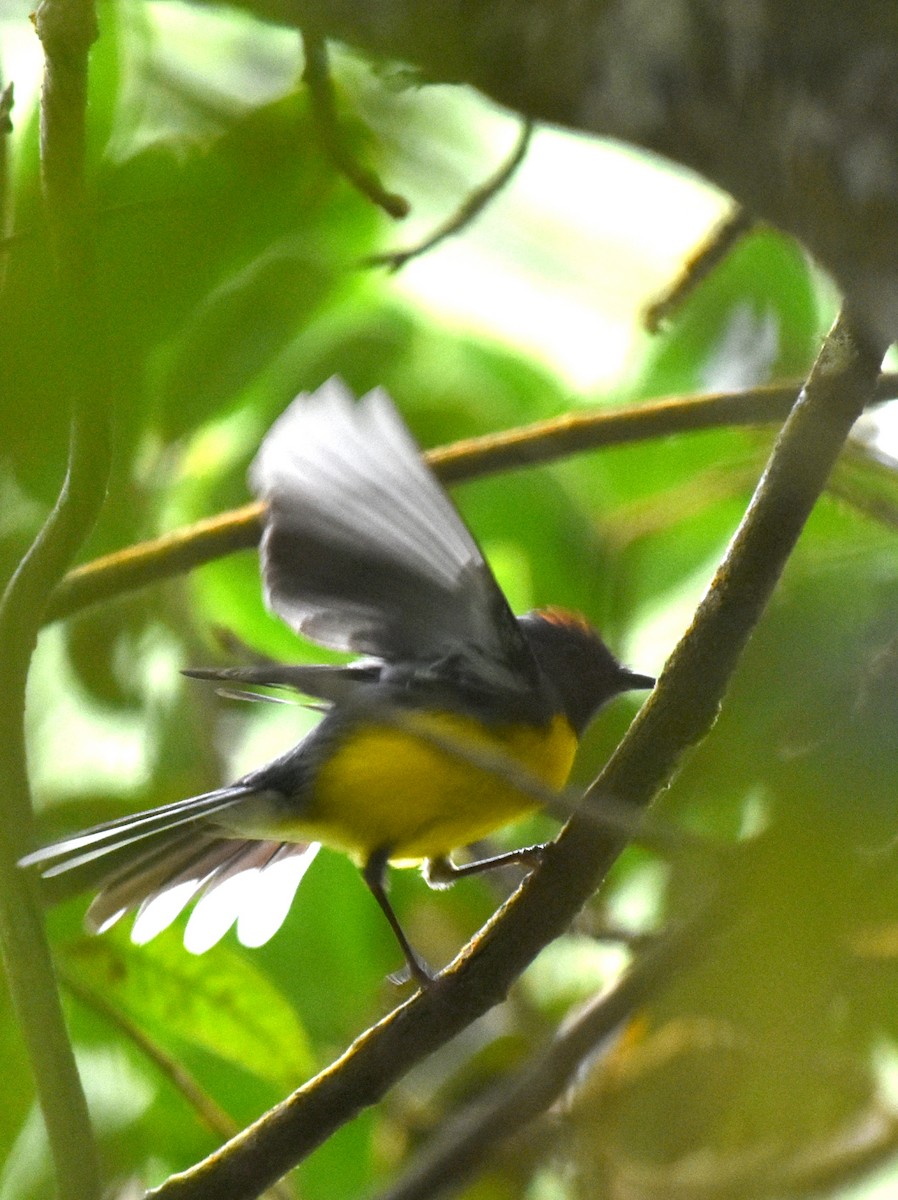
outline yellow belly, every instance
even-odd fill
[[[372,728],[350,733],[319,771],[308,803],[296,824],[298,833],[344,851],[361,863],[376,850],[389,846],[392,862],[415,862],[444,855],[481,838],[538,807],[538,800],[506,783],[496,771],[478,767],[451,752],[451,743],[506,757],[552,788],[561,788],[569,776],[578,740],[564,717],[557,717],[544,728],[497,726],[486,729],[469,718],[451,714],[413,718],[445,743],[441,747],[402,728]]]

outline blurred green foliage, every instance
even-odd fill
[[[787,1180],[799,1155],[865,1128],[898,1027],[898,891],[894,883],[897,558],[893,531],[825,497],[739,670],[716,727],[659,802],[658,814],[722,844],[764,830],[735,874],[746,918],[593,1065],[562,1137],[545,1125],[521,1153],[502,1153],[470,1198],[665,1194],[691,1162],[690,1197]],[[215,47],[193,46],[194,75],[175,68],[149,8],[107,0],[91,68],[89,184],[109,350],[104,369],[115,411],[116,458],[108,502],[84,559],[247,501],[245,470],[266,428],[296,392],[338,373],[357,391],[386,385],[424,446],[550,417],[584,400],[528,352],[438,324],[360,260],[397,239],[383,216],[339,175],[322,146],[303,85],[297,45],[236,17],[217,18]],[[80,933],[81,899],[52,912],[50,925],[64,971],[78,986],[67,1005],[109,1179],[157,1182],[211,1150],[219,1140],[147,1050],[178,1062],[234,1120],[246,1123],[327,1062],[394,1001],[395,945],[354,868],[325,851],[311,869],[283,930],[254,953],[230,940],[195,961],[172,935],[139,949],[118,931],[94,942]],[[33,676],[30,728],[42,835],[215,786],[241,756],[282,749],[309,727],[307,714],[235,706],[176,676],[180,666],[224,658],[215,630],[223,628],[266,655],[321,659],[262,609],[255,555],[244,552],[176,581],[84,613],[41,641]],[[739,520],[770,445],[769,431],[740,429],[681,436],[465,485],[454,493],[517,610],[551,602],[583,610],[636,668],[659,669]],[[493,1082],[545,1040],[573,1005],[613,979],[627,956],[595,941],[605,920],[639,934],[687,908],[715,873],[715,849],[659,865],[640,849],[626,854],[578,931],[549,949],[506,1004],[333,1139],[296,1173],[297,1196],[332,1200],[366,1194],[394,1172],[448,1110]],[[40,203],[37,111],[18,111],[0,326],[0,567],[9,571],[38,527],[62,479],[68,425]],[[627,378],[608,404],[799,373],[808,367],[822,328],[817,283],[796,247],[767,230],[747,238],[659,339],[641,341]],[[0,1199],[27,1200],[48,1194],[48,1167],[22,1047],[0,986]],[[411,101],[351,59],[337,57],[336,77],[350,150],[389,179],[395,139],[409,158],[433,165],[427,128],[400,118]],[[394,901],[415,942],[432,961],[445,962],[494,909],[506,883],[470,881],[436,895],[408,872],[394,878]],[[623,699],[589,733],[576,772],[585,783],[609,754],[634,712]],[[391,138],[381,139],[355,115],[354,87],[375,95]],[[507,846],[552,833],[553,823],[540,818],[503,836]],[[894,478],[877,482],[894,507]]]

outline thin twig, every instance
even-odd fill
[[[524,119],[516,144],[508,158],[492,176],[476,189],[469,193],[455,212],[419,243],[405,249],[385,252],[369,256],[362,260],[362,266],[386,266],[391,273],[396,273],[410,261],[426,253],[448,238],[459,233],[469,226],[511,180],[526,156],[535,126],[532,120]]]
[[[154,1064],[162,1075],[180,1092],[202,1121],[210,1130],[226,1138],[234,1135],[239,1127],[232,1117],[205,1091],[189,1071],[147,1035],[144,1030],[101,994],[83,984],[64,968],[60,968],[59,974],[65,989],[83,1005],[98,1014],[138,1048],[142,1054]]]
[[[334,166],[359,192],[393,218],[400,219],[408,215],[411,205],[404,196],[386,190],[373,171],[361,165],[347,147],[336,109],[333,83],[330,75],[326,40],[306,26],[300,29],[305,59],[304,80],[308,87],[313,111],[324,147]]]
[[[0,941],[11,997],[29,1051],[61,1200],[95,1200],[100,1191],[97,1155],[86,1103],[65,1026],[51,960],[38,905],[28,878],[15,865],[31,829],[31,804],[25,753],[23,722],[28,668],[48,596],[73,558],[101,507],[108,473],[109,449],[106,414],[96,410],[95,385],[81,370],[98,333],[83,327],[95,309],[89,282],[91,254],[84,215],[84,160],[88,52],[98,33],[92,0],[42,0],[34,18],[45,56],[41,109],[41,160],[46,214],[54,243],[60,297],[62,356],[60,391],[72,398],[73,414],[68,470],[56,505],[4,591],[0,607],[0,769],[4,804],[0,814]]]
[[[713,228],[697,249],[688,257],[676,279],[644,310],[643,325],[649,333],[657,333],[681,308],[741,239],[754,228],[757,222],[753,214],[741,206],[738,206]]]
[[[547,851],[541,864],[438,979],[361,1036],[340,1059],[209,1158],[168,1181],[153,1193],[155,1200],[202,1200],[225,1195],[231,1200],[251,1200],[362,1109],[377,1102],[408,1070],[504,998],[511,984],[545,945],[561,934],[604,878],[626,841],[598,828],[578,813]],[[862,342],[844,315],[829,334],[806,386],[785,425],[746,516],[693,623],[675,651],[656,689],[588,795],[614,795],[643,810],[675,768],[682,754],[710,729],[733,671],[853,424],[874,393],[883,349]]]
[[[801,387],[795,382],[743,391],[668,398],[619,409],[577,412],[506,432],[468,439],[429,452],[426,458],[444,483],[462,482],[502,471],[549,463],[569,455],[678,434],[731,426],[766,424],[785,418]],[[46,620],[59,620],[98,602],[171,578],[237,551],[256,546],[262,532],[263,504],[253,503],[102,557],[72,570],[59,585],[47,609]],[[898,374],[884,375],[871,403],[898,395]]]

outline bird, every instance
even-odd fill
[[[389,923],[406,960],[403,976],[426,986],[433,974],[407,937],[387,897],[387,866],[419,866],[432,887],[511,861],[531,864],[538,847],[459,864],[451,856],[539,807],[541,797],[566,785],[580,738],[601,706],[623,692],[654,687],[654,678],[623,666],[584,617],[561,608],[541,608],[516,617],[472,534],[429,466],[387,392],[377,387],[358,400],[337,376],[312,392],[300,393],[266,433],[249,472],[250,485],[265,507],[259,554],[265,606],[307,641],[359,656],[345,664],[279,664],[189,670],[185,674],[230,685],[287,689],[324,711],[320,722],[290,750],[224,787],[88,828],[26,854],[19,863],[68,893],[98,888],[84,919],[89,931],[100,934],[133,910],[132,940],[142,945],[168,926],[194,901],[184,934],[185,947],[198,954],[216,943],[236,923],[240,943],[258,947],[282,925],[300,882],[321,843],[346,854],[355,862]]]

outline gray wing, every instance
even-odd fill
[[[470,532],[427,465],[387,394],[378,388],[357,401],[336,377],[313,393],[299,395],[268,433],[249,473],[253,490],[269,505],[261,552],[266,601],[270,609],[301,634],[324,645],[395,660],[430,661],[462,655],[479,667],[484,659],[496,684],[514,687],[532,675],[532,658],[507,604]]]
[[[380,680],[382,671],[382,663],[370,660],[361,660],[347,665],[283,664],[268,662],[258,666],[226,668],[189,668],[181,671],[187,677],[230,684],[235,683],[287,689],[322,700],[329,704],[350,702]],[[273,699],[265,694],[251,694],[244,698]]]

